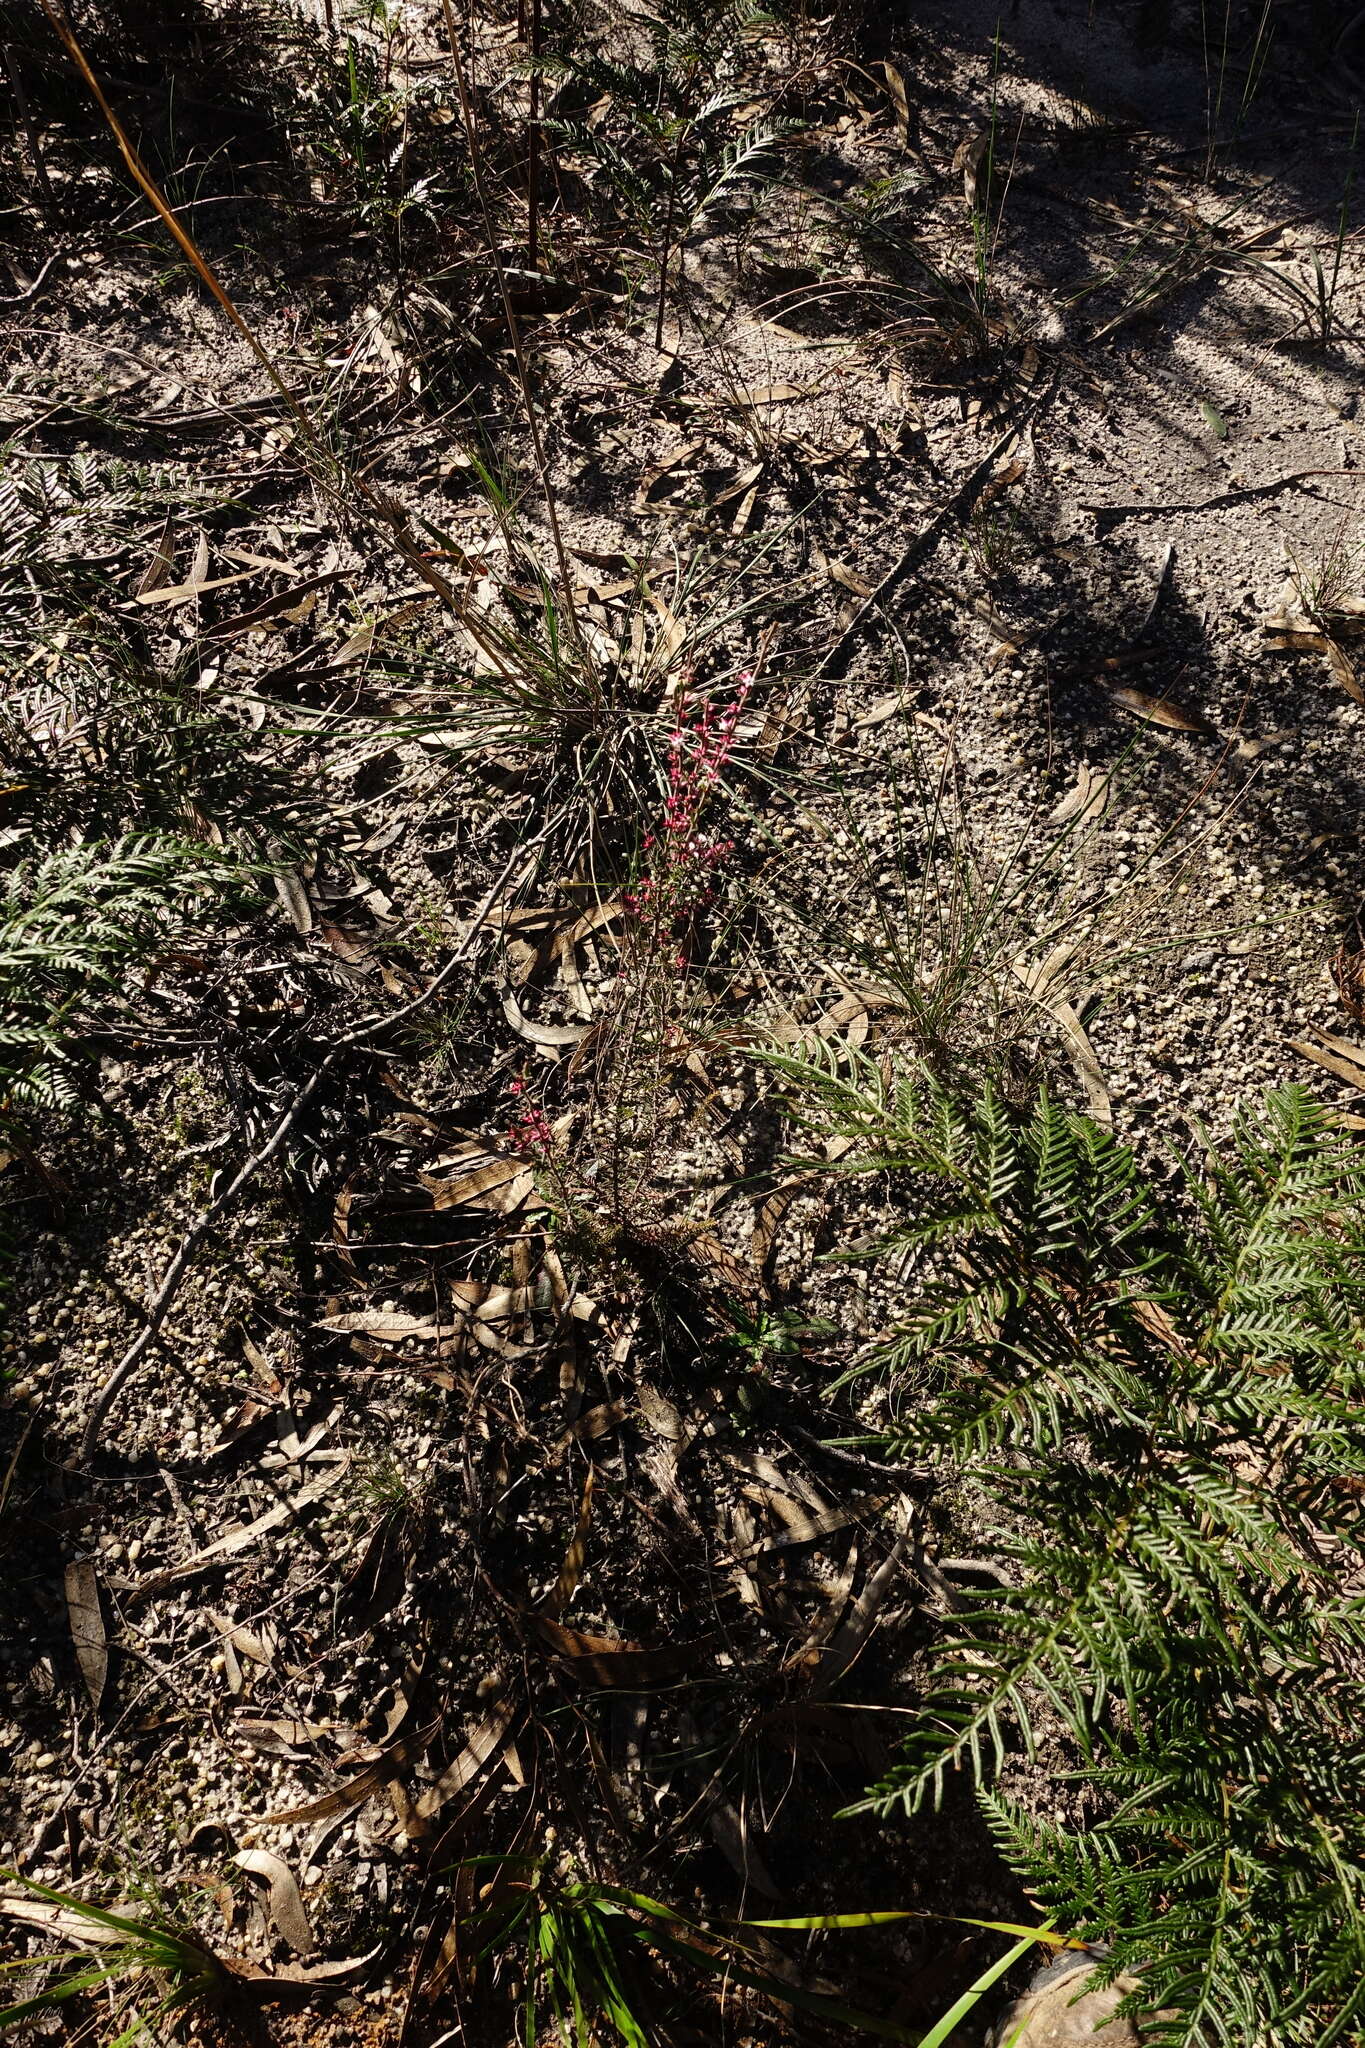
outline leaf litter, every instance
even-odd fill
[[[758,1023],[793,1048],[885,1049],[900,1026],[870,977],[830,978],[808,926],[732,1007],[692,1016],[651,1077],[663,1184],[586,1260],[564,1232],[564,1192],[510,1132],[509,1083],[527,1073],[570,1091],[610,1052],[633,878],[546,863],[481,914],[498,965],[478,959],[430,1042],[368,1051],[284,1148],[284,1180],[232,1225],[219,1292],[192,1291],[117,1430],[179,1471],[184,1512],[123,1479],[57,1506],[41,1540],[61,1544],[58,1641],[38,1631],[27,1698],[73,1697],[90,1738],[69,1760],[75,1794],[28,1815],[25,1856],[100,1855],[104,1730],[164,1777],[258,1896],[251,1967],[293,1982],[374,1980],[372,1930],[402,1912],[446,1955],[430,1891],[456,1855],[497,1856],[554,1825],[597,1847],[630,1826],[715,1905],[704,1856],[769,1897],[837,1905],[829,1886],[864,1878],[855,1855],[811,1875],[810,1845],[887,1758],[877,1716],[907,1696],[940,1546],[933,1511],[819,1446],[863,1439],[873,1417],[825,1390],[886,1312],[874,1289],[837,1341],[782,1337],[790,1274],[876,1222],[831,1205],[824,1181],[764,1155],[734,1035]],[[1058,741],[1062,773],[1034,776],[997,738],[1041,679],[1074,589],[1042,559],[966,588],[951,543],[967,517],[1034,505],[1037,470],[1018,458],[1008,392],[940,390],[893,341],[875,378],[812,371],[811,335],[743,317],[743,374],[720,376],[679,340],[686,390],[644,350],[604,354],[598,383],[627,425],[578,442],[590,329],[555,311],[542,331],[556,434],[604,479],[612,512],[571,523],[569,605],[595,606],[593,659],[631,649],[621,607],[649,578],[649,645],[685,661],[685,611],[659,597],[680,553],[700,544],[755,549],[779,676],[759,715],[769,765],[831,732],[852,770],[904,771],[904,735],[950,731],[970,776],[987,760],[1067,828],[1131,821],[1106,713],[1167,734],[1172,764],[1237,724],[1238,699],[1211,695],[1208,664],[1139,690],[1113,678],[1186,652],[1148,634],[1176,583],[1170,543],[1141,625],[1063,646],[1052,679],[1098,680],[1099,717]],[[286,1078],[313,1050],[294,1024],[409,1000],[496,877],[506,826],[529,815],[527,761],[504,746],[482,782],[457,761],[447,683],[424,670],[413,593],[333,536],[285,435],[259,440],[280,399],[243,392],[241,361],[208,374],[213,405],[155,416],[244,479],[244,509],[149,506],[118,556],[119,614],[192,659],[187,692],[246,706],[264,750],[298,727],[374,718],[330,763],[328,863],[270,848],[271,923],[175,999],[158,962],[108,1082],[172,1174],[201,1172],[195,1087],[175,1080],[173,1041],[198,1033],[199,1083],[217,1088],[203,1017],[231,1026],[221,1110],[230,1129],[273,1128]],[[397,481],[422,507],[422,552],[470,584],[471,648],[499,594],[498,521],[403,396],[416,353],[384,329],[368,283],[325,343],[361,427],[366,403],[416,450]],[[956,161],[953,215],[1010,204],[988,135],[963,105],[943,124],[901,49],[849,90],[828,141],[859,174]],[[1131,1055],[1046,949],[1017,968],[1097,1117],[1123,1119]],[[116,1178],[104,1184],[124,1296],[141,1299],[144,1261],[193,1221],[192,1200],[120,1204]],[[1282,607],[1264,631],[1267,651],[1316,654],[1347,704],[1358,702],[1350,600],[1315,619]],[[1330,463],[1219,491],[1170,485],[1173,503],[1096,507],[1110,541],[1131,519],[1233,512],[1335,471]],[[1306,1024],[1289,1049],[1355,1092],[1365,1084],[1359,1044]],[[820,885],[845,887],[838,808],[802,789]],[[877,1882],[933,1889],[937,1874],[890,1850]],[[910,634],[909,654],[866,660],[888,617]],[[955,616],[994,644],[952,669]],[[1243,414],[1227,407],[1203,419],[1220,458]],[[192,1357],[184,1399],[161,1374],[169,1344]],[[976,695],[965,716],[931,681],[939,666]],[[819,630],[776,630],[795,591]],[[1124,617],[1151,592],[1151,562],[1136,561]],[[747,623],[725,646],[731,667],[756,661]],[[399,727],[414,704],[432,719],[418,740]],[[635,1169],[605,1150],[598,1185]],[[108,1341],[82,1307],[82,1341]]]

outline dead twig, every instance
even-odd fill
[[[1252,501],[1271,495],[1311,478],[1331,476],[1361,476],[1360,469],[1334,467],[1299,470],[1261,484],[1235,488],[1200,501],[1117,505],[1082,502],[1078,508],[1093,515],[1101,531],[1118,522],[1134,516],[1197,513]]]

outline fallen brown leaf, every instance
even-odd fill
[[[92,1706],[98,1711],[106,1682],[108,1666],[107,1637],[100,1600],[98,1579],[94,1565],[89,1560],[75,1560],[66,1567],[64,1582],[70,1628],[77,1659]]]
[[[1211,736],[1215,730],[1200,713],[1177,704],[1166,696],[1154,697],[1126,685],[1110,689],[1110,700],[1141,717],[1147,722],[1172,730]]]
[[[868,599],[874,595],[874,587],[841,561],[832,558],[827,566],[830,579],[860,598]]]
[[[462,1750],[416,1802],[413,1813],[415,1823],[424,1823],[430,1820],[450,1798],[480,1777],[506,1744],[516,1715],[515,1704],[505,1682],[495,1674],[481,1683],[480,1692],[493,1694],[492,1704],[470,1733]],[[413,1826],[408,1831],[425,1832],[421,1826]]]
[[[262,1849],[247,1849],[239,1852],[232,1859],[237,1867],[263,1880],[268,1888],[268,1911],[277,1931],[296,1953],[305,1954],[314,1947],[314,1938],[297,1883],[287,1864],[279,1856]]]
[[[1292,1049],[1357,1089],[1365,1090],[1365,1048],[1339,1036],[1312,1028],[1325,1043],[1317,1046],[1305,1040],[1290,1039],[1285,1042]]]
[[[349,1456],[335,1463],[325,1474],[248,1524],[232,1530],[180,1564],[154,1574],[132,1586],[124,1597],[131,1601],[149,1597],[167,1586],[207,1568],[258,1543],[270,1531],[283,1525],[338,1484],[350,1467]]]
[[[897,133],[902,144],[908,147],[910,135],[910,111],[906,81],[900,70],[888,60],[881,60],[880,68],[886,79],[887,87],[894,104]]]
[[[710,1650],[710,1640],[650,1649],[634,1641],[583,1633],[567,1628],[546,1614],[532,1614],[527,1618],[532,1629],[575,1677],[593,1686],[612,1690],[641,1691],[672,1683],[685,1676],[697,1677],[701,1674],[703,1653]]]

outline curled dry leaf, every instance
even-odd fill
[[[334,1200],[332,1222],[332,1239],[340,1261],[353,1278],[360,1278],[351,1253],[350,1215],[359,1175],[354,1173],[343,1183]]]
[[[1093,770],[1083,761],[1078,767],[1076,783],[1061,799],[1051,814],[1053,822],[1083,825],[1095,822],[1104,814],[1110,799],[1110,778],[1106,773]]]
[[[277,1931],[296,1953],[305,1954],[314,1947],[313,1934],[296,1880],[283,1859],[263,1849],[246,1849],[237,1853],[232,1860],[237,1867],[263,1880],[268,1889],[268,1911]]]
[[[581,1024],[571,1025],[545,1025],[525,1017],[514,993],[510,989],[504,994],[502,1006],[508,1021],[518,1034],[532,1044],[552,1048],[578,1044],[584,1036],[587,1027]]]
[[[534,1174],[519,1155],[500,1152],[477,1140],[435,1162],[439,1168],[453,1168],[453,1173],[421,1172],[419,1179],[432,1195],[436,1210],[467,1206],[487,1209],[497,1214],[509,1214],[534,1194]]]
[[[1352,949],[1343,943],[1329,963],[1329,969],[1343,1005],[1358,1022],[1365,1023],[1365,949]]]

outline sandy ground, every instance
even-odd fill
[[[287,893],[105,1054],[106,1122],[43,1139],[39,1170],[11,1161],[13,1262],[1,1356],[0,1461],[13,1476],[5,1544],[0,1860],[49,1885],[121,1871],[207,1884],[224,1946],[281,1967],[340,1967],[318,2019],[336,2042],[395,2036],[413,1954],[442,1936],[426,1883],[434,1840],[450,1859],[534,1838],[559,1800],[640,1831],[633,1880],[687,1908],[826,1910],[863,1896],[869,1852],[880,1899],[977,1913],[1019,1903],[969,1811],[852,1841],[833,1818],[890,1753],[882,1713],[910,1699],[935,1600],[908,1572],[846,1691],[848,1726],[790,1683],[917,1511],[799,1435],[814,1417],[799,1366],[772,1365],[769,1408],[749,1416],[743,1368],[706,1384],[606,1275],[580,1282],[484,1349],[413,1336],[455,1271],[485,1287],[527,1284],[509,1244],[484,1259],[485,1212],[443,1227],[430,1190],[506,1132],[509,1082],[524,1070],[578,1115],[566,1034],[603,1013],[612,959],[521,980],[520,1030],[505,1003],[527,961],[483,953],[449,1006],[324,1089],[271,1180],[224,1218],[82,1471],[70,1467],[93,1384],[126,1349],[157,1279],[226,1170],[268,1131],[329,1032],[418,991],[504,863],[526,780],[442,742],[444,708],[429,737],[331,747],[326,837]],[[797,283],[812,218],[783,195],[743,232],[695,238],[658,353],[651,316],[598,285],[534,332],[535,383],[564,534],[600,632],[621,631],[620,557],[648,557],[676,615],[705,587],[743,604],[708,656],[717,674],[758,673],[742,737],[756,757],[778,729],[777,782],[743,787],[724,902],[747,937],[724,1012],[727,1029],[801,1031],[854,990],[855,1030],[885,1032],[883,917],[920,898],[960,905],[963,848],[984,880],[1009,876],[964,1034],[1003,1035],[1151,1157],[1267,1086],[1307,1080],[1349,1114],[1360,1090],[1304,1055],[1315,1033],[1359,1034],[1330,963],[1359,946],[1362,721],[1348,601],[1364,597],[1362,271],[1350,177],[1351,74],[1322,108],[1319,75],[1285,37],[1209,161],[1209,81],[1188,23],[1164,55],[1142,47],[1134,10],[1024,4],[1005,19],[967,2],[914,8],[858,70],[828,77],[803,166],[825,194],[907,173],[920,242],[972,265],[961,146],[995,133],[983,287],[1002,315],[983,359],[905,346],[914,279],[892,278],[873,312]],[[245,581],[156,612],[158,657],[189,662],[206,706],[267,702],[268,732],[411,704],[370,649],[346,655],[359,624],[397,618],[386,647],[463,663],[405,563],[384,557],[299,477],[265,376],[183,272],[166,276],[149,228],[111,259],[71,250],[6,332],[3,416],[19,447],[68,461],[86,443],[209,499],[232,478],[233,510],[205,515],[216,576],[242,547],[322,584],[306,617],[231,630],[274,586]],[[469,420],[413,391],[423,309],[394,310],[359,249],[256,268],[249,241],[233,289],[280,365],[372,435],[372,478],[480,566],[507,561],[505,538],[471,476]],[[755,1298],[840,1327],[802,1362],[842,1366],[894,1311],[891,1282],[814,1264],[879,1221],[876,1204],[803,1188],[763,1216],[776,1176],[760,1080],[716,1044],[651,1170]],[[565,1625],[657,1656],[606,1703],[529,1617],[553,1589],[583,1504],[585,1443],[600,1459],[585,1562]],[[918,2024],[970,1974],[975,1952],[914,1935],[892,1939],[868,1973]],[[71,1567],[92,1566],[109,1663],[97,1686],[72,1640]],[[127,605],[158,538],[149,512],[109,516],[114,585]],[[1333,642],[1285,650],[1266,629],[1294,580],[1330,614]],[[971,1502],[944,1503],[921,1533],[930,1557],[971,1551]],[[488,1808],[455,1794],[505,1700]],[[284,1860],[300,1923],[233,1859],[261,1849]],[[513,434],[516,396],[504,379],[474,404],[487,437]],[[518,486],[526,544],[549,563],[549,536],[523,460]],[[1308,332],[1315,251],[1335,285],[1328,339]],[[445,2038],[420,1998],[407,2013],[409,2043]],[[768,2038],[740,2000],[725,2038]],[[176,534],[178,576],[194,555],[194,513]]]

